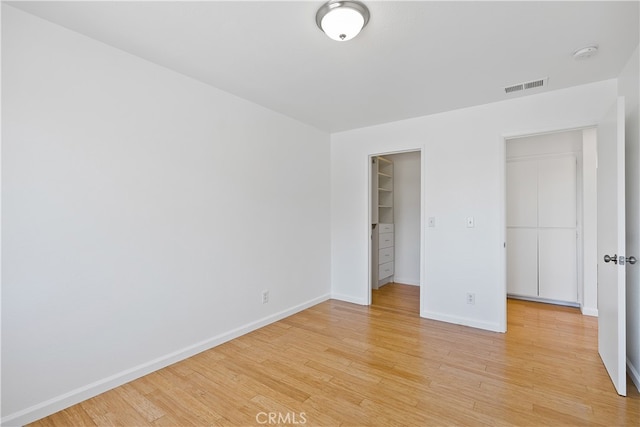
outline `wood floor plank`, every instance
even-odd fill
[[[141,415],[145,418],[147,422],[152,422],[164,416],[165,412],[156,406],[136,389],[130,384],[126,384],[118,388],[114,391],[117,393],[125,400]]]
[[[578,309],[516,300],[508,300],[508,333],[501,334],[419,318],[419,287],[389,283],[372,293],[373,305],[368,307],[330,300],[35,422],[33,426],[235,426],[261,425],[257,417],[281,415],[279,425],[341,426],[528,426],[549,425],[640,426],[640,395],[634,385],[629,382],[629,396],[624,398],[617,395],[597,353],[597,319],[581,315]]]
[[[78,426],[95,426],[96,424],[89,416],[80,405],[76,405],[57,413],[60,414],[59,421],[53,421],[58,427],[62,427],[71,425]]]

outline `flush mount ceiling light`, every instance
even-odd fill
[[[589,46],[576,50],[573,54],[573,58],[577,60],[581,60],[589,58],[593,56],[597,53],[598,49],[598,45],[591,45],[593,46]]]
[[[343,1],[339,0],[331,0],[323,5],[318,11],[316,15],[316,22],[319,28],[330,38],[337,41],[346,41],[355,37],[368,23],[370,14],[367,7],[362,2],[347,0]]]

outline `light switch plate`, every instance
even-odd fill
[[[435,217],[429,217],[428,220],[428,227],[433,227],[431,228],[435,227]]]
[[[466,221],[467,227],[467,228],[471,228],[475,227],[474,217],[467,217]]]

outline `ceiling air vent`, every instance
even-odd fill
[[[542,79],[536,80],[517,84],[510,86],[504,88],[505,93],[509,93],[535,88],[542,87],[546,86],[548,78],[544,78]]]
[[[509,93],[523,90],[524,89],[523,84],[518,84],[516,85],[515,85],[507,87],[504,89],[506,93]]]
[[[544,86],[544,79],[539,80],[525,83],[523,88],[525,89],[529,89],[533,88],[540,87]]]

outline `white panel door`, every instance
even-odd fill
[[[576,160],[575,156],[564,156],[544,159],[540,159],[538,163],[538,227],[576,227]]]
[[[507,227],[537,227],[537,160],[518,160],[507,162],[506,170],[507,194]]]
[[[538,290],[537,229],[521,228],[509,228],[507,232],[507,290],[509,294],[524,296],[537,296]]]
[[[557,228],[553,229],[540,229],[538,235],[539,282],[539,297],[566,302],[577,302],[577,279],[576,246],[576,233],[575,228],[567,229]]]
[[[624,98],[620,96],[598,126],[597,212],[598,242],[598,350],[618,394],[626,396],[626,335],[625,278],[625,181]],[[610,260],[605,263],[605,256]]]

